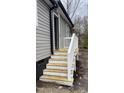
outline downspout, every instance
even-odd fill
[[[57,2],[53,2],[52,0],[51,1],[54,5],[54,6],[50,8],[49,12],[50,18],[50,38],[51,50],[51,54],[54,54],[53,49],[53,32],[52,19],[52,12],[51,11],[56,8],[58,7],[56,3]]]
[[[53,54],[53,35],[52,22],[52,17],[51,13],[52,15],[51,11],[55,8],[53,6],[52,9],[51,7],[49,11],[50,21],[50,38],[51,50],[51,54]]]

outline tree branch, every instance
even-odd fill
[[[78,3],[77,3],[72,15],[71,18],[72,19],[79,5],[80,1],[81,0],[78,0]]]

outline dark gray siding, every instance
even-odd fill
[[[50,56],[51,52],[50,51],[50,28],[49,13],[49,9],[46,5],[42,0],[41,1],[37,0],[37,20],[38,24],[37,22],[36,33],[36,61],[38,61]]]

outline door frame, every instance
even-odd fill
[[[53,42],[54,40],[53,46],[53,50],[56,50],[56,47],[55,43],[56,45],[55,41],[56,43],[55,36],[55,27],[54,29],[55,23],[54,24],[55,21],[54,19],[55,17],[58,18],[58,35],[57,33],[58,37],[57,39],[58,41],[57,40],[58,48],[59,50],[59,44],[60,46],[59,42],[60,43],[59,39],[60,41],[60,15],[59,14],[57,15],[54,11],[53,13],[53,19],[52,17],[53,21]]]

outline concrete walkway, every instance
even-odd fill
[[[39,81],[37,81],[37,93],[88,93],[88,50],[86,49],[81,49],[79,52],[79,61],[77,63],[77,73],[76,71],[74,78],[75,76],[74,86],[72,87],[64,86],[52,83],[48,83]]]

